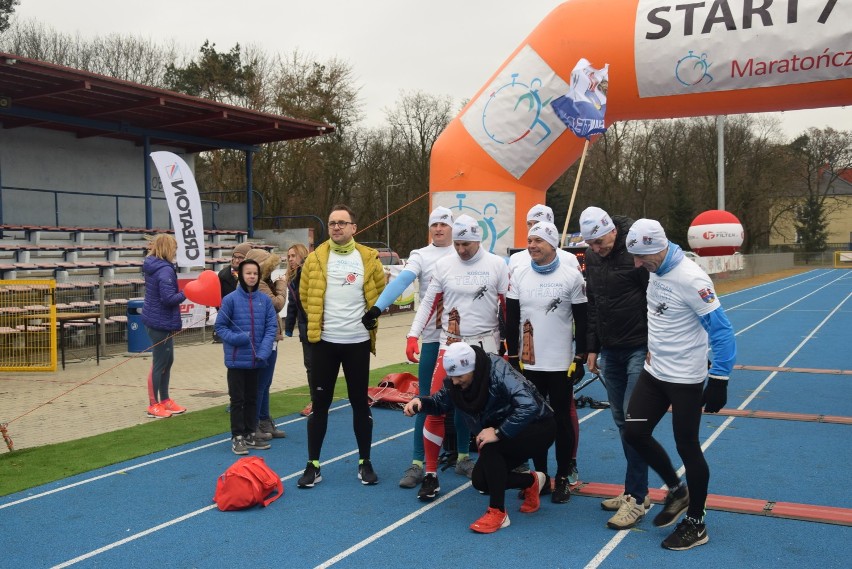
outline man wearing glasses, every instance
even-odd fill
[[[362,316],[374,305],[385,286],[384,270],[376,250],[354,242],[357,226],[355,215],[347,205],[334,205],[328,219],[330,239],[317,247],[304,262],[299,291],[307,316],[308,338],[312,351],[312,382],[311,389],[312,411],[308,418],[307,427],[309,459],[304,473],[297,483],[299,488],[311,488],[322,480],[320,472],[320,454],[327,428],[328,415],[338,374],[342,365],[353,416],[353,427],[359,451],[358,477],[365,486],[379,482],[370,461],[372,434],[372,418],[367,395],[370,353],[375,354],[377,325],[368,331],[362,324]]]

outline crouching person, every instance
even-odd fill
[[[469,527],[477,533],[492,533],[511,524],[505,506],[505,489],[531,488],[535,491],[525,493],[525,499],[519,510],[524,513],[533,513],[540,508],[540,488],[545,482],[545,475],[536,471],[519,473],[512,470],[539,453],[545,453],[554,441],[556,428],[553,412],[535,388],[500,357],[462,342],[456,342],[449,345],[444,354],[444,368],[448,377],[443,380],[443,387],[431,396],[413,399],[404,407],[404,413],[409,417],[419,412],[437,415],[456,409],[460,410],[472,433],[476,433],[479,457],[472,474],[473,487],[489,496],[489,506],[485,514]]]

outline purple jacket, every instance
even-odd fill
[[[185,300],[185,294],[178,289],[176,270],[172,264],[158,257],[148,256],[144,261],[142,269],[145,279],[145,291],[144,306],[142,312],[142,321],[148,327],[159,330],[168,331],[179,331],[182,327],[179,305]]]

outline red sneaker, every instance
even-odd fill
[[[186,408],[181,406],[176,403],[173,399],[169,398],[160,402],[164,409],[171,412],[172,416],[186,412]]]
[[[533,477],[533,484],[527,488],[523,502],[520,507],[520,511],[523,513],[532,513],[538,511],[540,507],[540,493],[546,479],[546,475],[540,472],[532,471],[530,473]]]
[[[167,410],[163,407],[162,403],[156,403],[149,406],[147,410],[147,416],[151,418],[168,418],[172,416],[172,412]]]
[[[499,529],[507,527],[511,524],[507,513],[495,508],[489,507],[484,515],[470,525],[470,529],[478,533],[494,533]]]
[[[306,417],[309,416],[312,412],[312,403],[311,401],[300,413],[301,415]]]

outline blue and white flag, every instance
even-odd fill
[[[566,94],[555,99],[551,105],[556,114],[576,136],[588,138],[592,135],[605,132],[606,128],[604,119],[606,111],[606,86],[608,82],[608,64],[602,69],[594,69],[588,60],[581,58],[572,72],[569,89]]]

